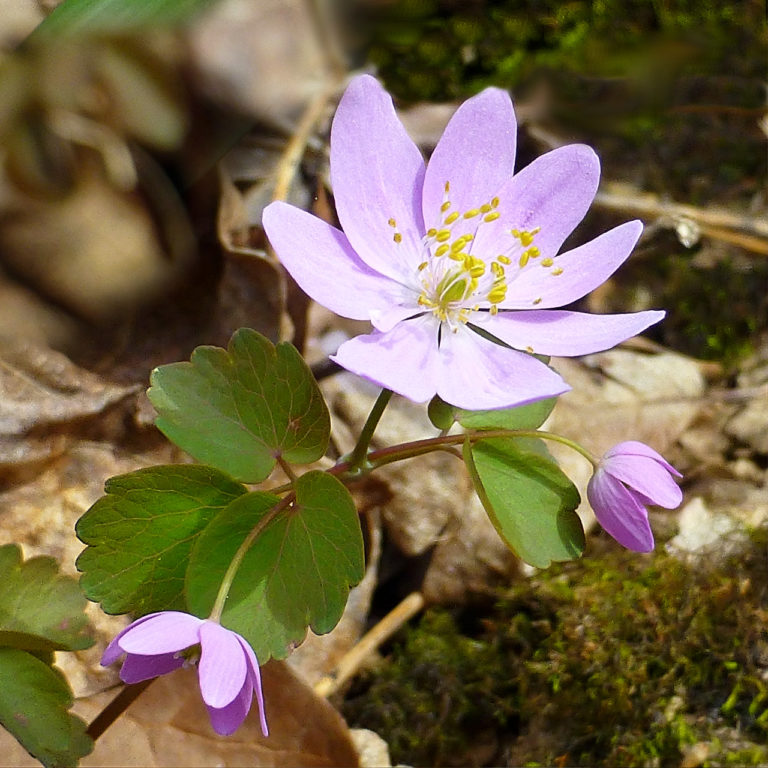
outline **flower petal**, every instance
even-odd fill
[[[129,654],[153,655],[179,651],[195,645],[199,642],[199,630],[204,621],[187,613],[175,611],[165,611],[153,615],[143,622],[135,622],[121,638],[118,645]]]
[[[440,348],[441,373],[438,380],[437,394],[446,402],[463,409],[478,410],[510,407],[558,395],[570,389],[560,376],[530,355],[498,345],[465,328],[453,334],[444,328]]]
[[[371,309],[384,309],[401,298],[404,290],[400,285],[374,271],[363,262],[351,247],[344,233],[305,211],[282,202],[273,202],[264,209],[263,224],[266,233],[282,264],[304,291],[316,301],[341,316],[354,319],[368,320]]]
[[[259,710],[259,716],[262,733],[266,738],[269,734],[269,731],[266,719],[263,692],[260,671],[260,667],[256,656],[252,648],[244,638],[238,636],[239,641],[246,655],[246,659],[248,663],[250,682],[255,693]]]
[[[120,672],[120,677],[123,682],[130,684],[136,683],[174,671],[183,666],[185,660],[174,653],[154,655],[142,655],[128,654]]]
[[[343,367],[416,402],[426,402],[436,393],[439,367],[437,342],[439,323],[431,314],[401,322],[387,333],[377,332],[356,337],[342,344],[333,359]]]
[[[554,261],[554,268],[561,268],[564,274],[552,275],[552,268],[542,267],[540,259],[509,281],[506,299],[498,306],[508,309],[530,309],[535,305],[536,309],[545,309],[564,306],[584,296],[606,281],[627,258],[642,233],[643,225],[641,221],[631,221],[612,229],[580,247],[557,256]]]
[[[213,729],[220,735],[227,736],[235,732],[244,721],[250,709],[253,692],[250,682],[246,682],[241,690],[231,702],[224,707],[218,708],[206,704]]]
[[[486,258],[502,252],[514,244],[510,229],[529,230],[541,227],[533,242],[544,257],[554,257],[567,237],[583,218],[592,201],[597,190],[600,172],[599,161],[594,151],[585,145],[573,144],[556,149],[539,157],[519,172],[498,193],[500,218],[479,228],[470,252]],[[536,268],[531,260],[527,269]]]
[[[424,221],[427,227],[439,227],[444,214],[440,209],[444,199],[446,182],[450,182],[449,199],[453,209],[463,213],[489,202],[514,174],[517,126],[512,102],[507,92],[497,88],[487,88],[461,105],[453,115],[429,160],[424,181],[423,210]]]
[[[379,273],[398,279],[413,272],[421,261],[422,239],[425,231],[421,210],[421,199],[424,174],[424,162],[421,154],[398,119],[390,96],[373,77],[364,74],[353,79],[342,97],[332,125],[330,158],[332,186],[339,220],[353,248],[365,263]],[[401,236],[401,242],[395,242],[396,232]],[[396,222],[394,227],[388,223],[391,218]]]
[[[682,492],[665,467],[661,465],[655,460],[644,456],[616,455],[604,461],[604,468],[606,472],[638,492],[651,503],[669,509],[673,509],[679,506],[682,500]]]
[[[587,494],[590,503],[601,526],[624,547],[637,552],[651,552],[654,547],[654,539],[645,507],[617,480],[608,475],[602,468],[598,468],[588,483]]]
[[[212,621],[205,621],[200,628],[200,640],[202,651],[199,666],[199,680],[202,697],[207,705],[216,709],[221,709],[231,703],[241,692],[248,678],[248,668],[245,656],[237,634]]]
[[[634,313],[597,315],[559,310],[532,310],[523,312],[502,312],[484,321],[483,326],[491,333],[508,344],[518,349],[530,348],[537,354],[569,357],[593,353],[607,349],[639,333],[665,316],[664,311],[646,311]]]
[[[683,476],[678,470],[666,461],[662,455],[649,446],[639,441],[624,441],[610,448],[604,455],[604,459],[619,455],[645,456],[659,463],[669,472],[677,477]]]
[[[120,640],[130,629],[160,614],[158,612],[146,615],[133,622],[119,632],[107,646],[102,656],[100,663],[103,666],[109,666],[120,658],[125,652],[119,645]]]

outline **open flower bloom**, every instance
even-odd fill
[[[640,552],[650,552],[654,546],[654,537],[648,520],[647,503],[671,509],[676,508],[682,502],[682,492],[671,476],[681,477],[680,473],[659,454],[645,444],[635,441],[625,441],[611,448],[603,457],[588,484],[587,493],[590,503],[601,526],[615,539],[626,548]]]
[[[425,169],[424,160],[397,117],[390,97],[372,76],[362,75],[352,81],[340,102],[332,126],[330,164],[336,207],[343,232],[302,210],[278,201],[264,209],[263,226],[282,263],[309,296],[343,317],[372,321],[374,332],[342,343],[334,359],[342,366],[420,403],[437,394],[448,403],[469,410],[507,407],[561,394],[570,387],[534,355],[575,356],[606,349],[636,334],[664,317],[660,310],[601,316],[553,309],[575,301],[605,281],[628,256],[643,228],[639,221],[628,222],[575,249],[558,255],[561,245],[587,211],[599,184],[599,162],[593,150],[583,145],[566,146],[543,155],[515,175],[516,121],[508,93],[492,87],[465,102],[454,114]]]
[[[258,661],[250,645],[238,634],[211,620],[204,620],[182,612],[164,611],[145,616],[132,623],[115,637],[105,650],[101,662],[104,666],[112,665],[121,655],[127,654],[119,675],[125,683],[135,683],[168,673],[195,661],[199,655],[198,675],[202,697],[210,716],[212,726],[219,735],[230,735],[241,725],[250,709],[254,692],[258,703],[261,728],[264,735],[268,735]]]

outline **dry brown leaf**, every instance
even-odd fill
[[[0,465],[14,465],[41,460],[61,452],[68,441],[67,432],[74,433],[89,421],[101,416],[109,409],[134,394],[138,389],[109,383],[97,376],[74,365],[64,356],[45,347],[4,338],[0,342]]]
[[[210,726],[208,715],[200,696],[196,671],[189,668],[157,679],[101,737],[93,753],[82,761],[82,766],[176,766],[355,766],[359,761],[344,720],[325,700],[318,697],[283,663],[273,661],[263,667],[262,672],[267,717],[270,729],[269,738],[262,737],[255,706],[238,732],[228,737],[217,736]],[[76,703],[75,711],[89,722],[117,692],[113,690]]]

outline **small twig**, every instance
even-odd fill
[[[95,742],[115,721],[151,684],[157,678],[152,678],[138,683],[125,686],[91,723],[86,732]]]
[[[292,183],[302,159],[311,134],[324,111],[329,100],[338,90],[340,86],[339,81],[335,80],[331,84],[320,91],[308,105],[299,122],[294,133],[284,151],[276,170],[276,181],[272,200],[286,200]]]
[[[323,677],[314,687],[314,692],[320,696],[327,697],[333,694],[348,680],[355,675],[367,657],[377,648],[423,608],[425,604],[424,596],[418,591],[410,594],[368,632],[359,641],[348,653],[343,656],[334,672],[330,675]]]

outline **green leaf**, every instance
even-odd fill
[[[539,440],[501,439],[480,440],[469,449],[465,448],[464,455],[477,492],[491,520],[500,536],[517,555],[527,563],[540,568],[548,567],[552,561],[563,561],[575,559],[581,555],[585,546],[585,536],[580,520],[575,510],[581,499],[575,486],[550,457]]]
[[[546,419],[554,408],[557,398],[550,398],[511,408],[495,410],[475,411],[457,410],[457,420],[464,428],[481,429],[537,429]]]
[[[76,650],[86,648],[94,643],[88,633],[89,624],[84,612],[86,601],[76,581],[59,573],[57,561],[50,557],[36,557],[23,561],[19,547],[11,544],[0,547],[0,644],[37,652],[50,652],[56,650]]]
[[[61,674],[31,654],[15,648],[0,648],[0,722],[21,744],[32,756],[46,766],[76,766],[80,758],[92,752],[93,743],[86,733],[86,723],[67,711],[73,702],[72,692]]]
[[[197,14],[212,6],[218,0],[65,0],[35,29],[29,39],[38,42],[48,42],[65,35],[69,36],[93,33],[121,33],[162,25],[168,26],[187,22]]]
[[[263,480],[271,473],[278,455],[293,463],[309,463],[323,456],[327,448],[330,431],[330,417],[318,387],[307,365],[292,345],[283,342],[276,346],[252,329],[240,329],[233,335],[227,351],[217,347],[198,347],[187,362],[161,366],[153,372],[149,397],[159,414],[156,424],[167,437],[200,461],[221,469],[241,481],[255,483]]]
[[[255,526],[261,523],[265,526],[243,559],[233,583],[222,616],[222,624],[246,637],[262,663],[270,657],[284,658],[292,646],[303,639],[308,625],[317,633],[329,632],[340,619],[347,600],[349,587],[359,582],[364,572],[363,540],[355,505],[347,489],[334,476],[311,470],[296,480],[296,503],[269,522],[265,518],[280,500],[266,493],[251,493],[235,501],[207,528],[194,547],[187,576],[187,599],[191,610],[202,617],[210,612],[223,576],[241,543]]]
[[[82,573],[81,587],[90,600],[99,601],[106,612],[143,614],[161,610],[186,610],[183,589],[188,558],[194,541],[215,516],[235,499],[246,492],[246,488],[214,468],[194,465],[174,465],[149,468],[112,478],[106,482],[106,495],[97,501],[78,521],[75,532],[87,546],[75,563]]]

